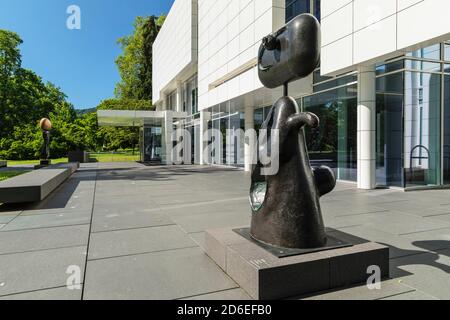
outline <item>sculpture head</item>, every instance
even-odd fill
[[[282,28],[276,32],[265,37],[262,41],[259,51],[258,63],[259,77],[264,86],[271,89],[308,76],[316,69],[320,61],[320,25],[317,19],[311,14],[301,14],[292,20]]]
[[[52,128],[52,124],[50,120],[46,118],[42,118],[40,121],[40,128],[45,131],[50,131]]]

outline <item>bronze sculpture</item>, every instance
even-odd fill
[[[336,185],[336,179],[332,170],[327,167],[311,168],[304,133],[305,125],[316,129],[319,125],[319,118],[311,113],[297,113],[298,106],[295,100],[288,96],[288,83],[310,75],[318,66],[320,59],[320,26],[315,16],[304,14],[295,18],[277,32],[264,38],[260,48],[258,65],[260,81],[269,89],[284,85],[285,95],[274,104],[261,129],[268,129],[268,139],[264,142],[259,142],[259,151],[265,151],[271,147],[271,139],[270,130],[278,130],[278,139],[279,171],[273,175],[263,175],[262,170],[265,166],[260,162],[253,168],[250,200],[253,214],[249,236],[254,240],[267,248],[272,247],[290,249],[314,249],[318,251],[348,245],[327,236],[323,221],[320,203],[320,197],[332,191]],[[276,253],[286,253],[282,249]],[[241,229],[238,233],[246,234]]]
[[[40,165],[42,166],[49,165],[50,163],[50,132],[52,128],[52,124],[50,120],[46,118],[44,118],[40,120],[40,127],[42,131],[43,139],[43,145],[41,149],[40,156],[41,161]]]

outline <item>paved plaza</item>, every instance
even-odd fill
[[[247,226],[250,220],[250,211],[248,201],[249,175],[237,169],[185,166],[181,167],[150,167],[135,163],[83,164],[78,172],[47,199],[36,205],[0,206],[0,299],[249,299],[246,293],[204,254],[204,231],[208,229]],[[380,290],[370,290],[365,286],[324,293],[309,297],[292,297],[296,299],[450,299],[450,190],[408,192],[388,190],[363,191],[356,189],[355,185],[341,183],[333,193],[324,197],[322,203],[326,225],[353,235],[388,245],[390,249],[391,280],[384,281]],[[76,288],[67,289],[67,281]]]

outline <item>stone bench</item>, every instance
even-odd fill
[[[0,161],[0,168],[7,167],[7,161],[1,160]]]
[[[44,199],[69,178],[79,167],[79,163],[71,163],[67,164],[62,164],[54,165],[41,169],[32,171],[6,180],[0,183],[0,203],[24,203],[41,201]]]

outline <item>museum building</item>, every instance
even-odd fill
[[[385,187],[412,189],[450,186],[450,40],[450,20],[445,16],[450,9],[450,2],[441,0],[175,0],[164,25],[154,44],[153,71],[153,99],[158,111],[98,111],[99,124],[105,126],[141,126],[141,143],[142,161],[156,161],[169,162],[164,145],[170,145],[173,131],[178,128],[187,129],[191,134],[192,163],[242,167],[249,172],[254,149],[251,144],[244,143],[241,151],[238,144],[229,145],[236,130],[259,129],[271,106],[282,94],[282,88],[272,90],[264,88],[258,77],[257,64],[258,50],[263,37],[277,30],[300,13],[313,13],[322,24],[321,65],[310,77],[289,84],[289,94],[297,100],[301,110],[316,113],[321,119],[321,128],[313,130],[307,129],[307,139],[311,162],[315,165],[325,164],[333,168],[339,180],[357,184],[362,189]],[[209,164],[202,151],[209,142],[201,138],[208,129],[216,129],[223,133],[223,157]]]

